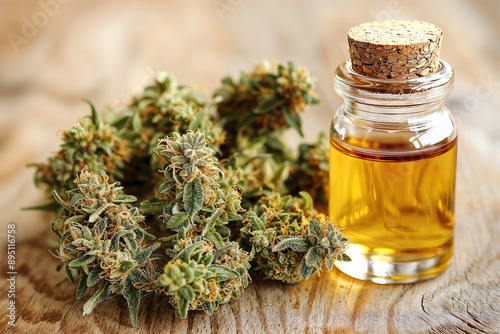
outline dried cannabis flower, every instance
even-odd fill
[[[174,132],[172,137],[167,137],[161,141],[156,151],[166,162],[163,173],[167,181],[160,186],[160,199],[165,203],[162,217],[165,228],[174,234],[163,239],[166,243],[166,253],[171,259],[164,269],[164,273],[159,277],[157,284],[163,287],[179,317],[186,318],[188,310],[203,310],[210,314],[222,304],[229,302],[231,298],[237,298],[241,292],[249,283],[250,255],[240,248],[237,243],[229,241],[230,229],[226,226],[229,222],[241,220],[241,196],[235,186],[221,184],[224,176],[212,149],[208,147],[204,133],[189,131],[181,136]]]
[[[257,64],[253,70],[247,73],[243,73],[237,82],[229,77],[222,79],[222,86],[215,92],[213,96],[221,96],[222,100],[217,109],[221,119],[226,121],[224,128],[227,132],[244,128],[251,138],[264,135],[269,132],[282,130],[289,127],[294,128],[302,135],[302,131],[300,115],[304,110],[306,104],[318,104],[319,100],[313,91],[314,83],[308,71],[302,67],[298,67],[290,61],[287,66],[279,65],[270,65],[267,61],[261,64]]]
[[[313,175],[306,173],[314,168],[304,168],[311,163],[314,167],[316,156],[301,154],[299,161],[283,139],[283,130],[292,127],[302,135],[300,114],[304,112],[305,106],[320,103],[313,90],[314,86],[313,81],[306,69],[296,66],[291,62],[286,65],[272,65],[265,62],[257,64],[253,71],[241,75],[238,81],[227,78],[223,79],[222,86],[213,95],[222,98],[222,102],[217,105],[217,110],[227,132],[229,145],[222,146],[228,161],[224,170],[230,180],[238,184],[243,190],[244,205],[246,209],[255,203],[266,189],[283,194],[292,193],[297,194],[306,181],[310,181]],[[315,192],[317,189],[307,189]],[[301,182],[300,188],[297,181]]]
[[[162,166],[153,151],[156,147],[159,139],[176,132],[182,133],[186,131],[202,129],[209,140],[211,148],[220,153],[219,146],[224,142],[225,134],[222,128],[214,119],[213,107],[217,101],[207,100],[203,93],[191,86],[179,85],[175,76],[162,72],[157,75],[154,84],[145,88],[141,96],[134,97],[130,106],[120,114],[116,116],[113,125],[119,129],[120,136],[128,140],[133,151],[133,156],[129,164],[130,173],[123,183],[134,190],[135,194],[142,198],[146,198],[152,195],[150,190],[156,188],[161,180],[160,176],[155,172]]]
[[[288,195],[283,197],[276,193],[262,198],[246,215],[242,232],[249,236],[249,240],[255,249],[256,270],[261,271],[267,277],[287,283],[297,283],[320,270],[322,265],[326,264],[328,271],[332,269],[334,260],[350,261],[345,252],[348,241],[325,217],[314,210],[312,198],[307,192],[301,192],[302,199]]]
[[[62,142],[60,150],[45,163],[31,164],[30,166],[36,168],[35,179],[35,184],[38,186],[42,183],[46,185],[48,189],[62,193],[74,187],[73,181],[76,174],[80,172],[86,164],[93,170],[105,170],[112,180],[122,180],[124,177],[124,169],[132,154],[131,150],[127,147],[128,141],[117,136],[117,131],[115,127],[103,123],[98,112],[90,102],[86,101],[91,107],[91,115],[83,117],[69,130],[62,132]]]
[[[145,88],[142,96],[134,97],[132,103],[114,123],[119,128],[124,130],[122,136],[130,140],[138,151],[153,153],[153,149],[157,146],[158,140],[175,132],[182,133],[188,130],[202,129],[210,141],[211,148],[216,148],[222,144],[225,136],[221,127],[215,124],[211,110],[217,101],[208,101],[202,92],[191,86],[179,85],[175,76],[162,72],[157,75],[154,85]]]
[[[164,268],[164,273],[159,277],[157,284],[164,287],[164,291],[170,298],[170,303],[175,307],[177,317],[186,318],[188,310],[202,310],[211,315],[220,305],[228,303],[233,298],[238,298],[243,289],[249,285],[249,277],[248,270],[250,266],[248,262],[249,258],[248,254],[239,248],[237,243],[223,241],[224,245],[218,248],[208,239],[200,236],[193,239],[178,238],[175,245],[184,244],[184,248],[173,257]],[[166,254],[176,253],[171,248]]]
[[[83,315],[89,315],[99,303],[120,294],[127,298],[132,324],[136,326],[139,301],[148,294],[147,289],[138,289],[137,286],[149,286],[155,275],[151,268],[150,258],[153,251],[159,247],[160,242],[147,246],[146,240],[155,240],[154,236],[146,232],[140,225],[144,223],[144,216],[140,215],[138,209],[128,204],[135,201],[136,197],[124,195],[119,183],[109,183],[109,178],[104,171],[89,172],[86,165],[75,181],[78,188],[68,191],[69,198],[66,202],[53,190],[54,197],[61,207],[51,226],[59,238],[59,256],[65,268],[69,280],[73,283],[75,270],[79,273],[79,281],[77,291],[77,299],[83,296],[88,287],[92,287],[101,282],[100,286],[90,299],[83,305]]]
[[[236,146],[236,152],[231,155],[222,166],[223,171],[226,177],[223,183],[227,185],[236,185],[242,190],[244,203],[244,208],[247,209],[252,205],[263,195],[265,190],[283,193],[287,193],[288,189],[285,184],[289,177],[289,173],[291,161],[277,161],[271,152],[267,154],[265,146],[266,138],[260,138],[251,142],[245,136],[238,136]]]

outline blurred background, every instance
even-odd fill
[[[322,105],[310,109],[304,120],[306,139],[313,139],[319,131],[327,131],[334,111],[342,101],[333,90],[332,74],[335,68],[348,57],[346,35],[349,28],[362,22],[387,19],[417,19],[437,24],[444,32],[442,58],[451,64],[456,72],[455,90],[447,100],[447,104],[454,114],[460,129],[459,160],[457,187],[457,207],[499,203],[500,191],[500,3],[495,0],[424,1],[420,0],[361,1],[221,0],[140,0],[74,1],[64,0],[2,0],[0,6],[0,243],[5,242],[6,224],[17,222],[18,238],[28,238],[47,230],[50,216],[35,212],[21,212],[20,207],[43,203],[43,192],[32,185],[33,171],[24,167],[27,163],[43,160],[60,145],[57,130],[69,128],[81,116],[89,112],[88,106],[80,100],[87,97],[100,109],[109,106],[120,109],[161,71],[172,72],[183,83],[197,83],[210,95],[225,75],[237,75],[240,71],[250,69],[254,61],[265,59],[281,61],[291,60],[308,68],[317,80],[317,91],[323,101]],[[472,187],[483,187],[480,198],[463,197]]]

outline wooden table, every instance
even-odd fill
[[[312,3],[284,1],[243,1],[221,20],[208,1],[195,5],[190,2],[151,0],[138,2],[126,0],[104,2],[91,0],[62,5],[48,23],[15,54],[6,38],[0,49],[0,192],[1,231],[0,332],[14,333],[280,333],[500,333],[500,72],[498,36],[500,31],[499,6],[492,1],[457,0],[452,2],[410,1],[334,2],[323,0]],[[18,207],[42,201],[41,193],[31,185],[32,172],[23,168],[26,163],[42,159],[57,147],[56,130],[69,127],[78,116],[87,113],[87,107],[79,101],[83,97],[91,98],[98,106],[123,104],[128,93],[137,93],[156,71],[163,69],[176,73],[183,82],[196,82],[204,85],[207,91],[213,89],[222,75],[248,68],[252,60],[266,57],[284,60],[291,59],[309,67],[318,80],[318,91],[325,102],[322,107],[311,111],[305,121],[307,137],[312,138],[319,129],[326,130],[331,114],[340,101],[332,91],[331,72],[345,57],[345,33],[351,25],[388,16],[422,18],[441,26],[445,32],[443,56],[457,71],[456,89],[446,102],[457,118],[460,130],[457,183],[455,253],[452,266],[440,277],[423,283],[404,285],[377,285],[352,279],[336,270],[292,286],[268,281],[252,283],[240,299],[223,306],[212,317],[200,312],[190,313],[187,320],[176,319],[164,296],[150,295],[142,303],[137,329],[131,327],[125,301],[119,297],[99,305],[91,316],[81,317],[83,300],[75,301],[75,286],[62,282],[65,274],[54,271],[58,261],[49,253],[49,215],[21,212]],[[16,305],[18,317],[15,328],[6,324],[7,291],[5,251],[6,227],[9,222],[17,222],[17,264]],[[41,9],[37,0],[9,1],[0,4],[0,29],[20,33],[23,15],[29,19]]]

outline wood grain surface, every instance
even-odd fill
[[[219,1],[109,0],[64,1],[42,27],[15,51],[7,35],[11,32],[21,35],[25,20],[31,21],[44,8],[39,1],[8,0],[0,3],[0,228],[0,331],[10,333],[381,333],[500,333],[500,19],[500,7],[496,1],[338,1],[245,0],[229,2],[233,7],[222,15],[213,5]],[[57,129],[67,128],[80,116],[88,112],[81,98],[90,98],[99,106],[122,106],[148,82],[157,71],[166,70],[176,74],[182,82],[200,84],[209,93],[223,76],[248,68],[252,61],[264,58],[293,61],[307,66],[318,80],[317,89],[325,104],[309,111],[304,121],[306,139],[314,138],[317,132],[327,130],[332,113],[341,101],[333,91],[332,74],[336,66],[347,57],[346,31],[361,22],[388,18],[415,18],[435,23],[445,31],[441,56],[457,70],[455,90],[446,101],[459,125],[459,144],[456,205],[455,250],[452,266],[439,278],[416,284],[382,286],[355,280],[334,269],[296,285],[286,285],[272,281],[253,282],[240,298],[222,307],[211,317],[201,312],[190,313],[187,320],[177,319],[165,296],[150,295],[143,301],[137,328],[131,327],[125,301],[119,297],[99,305],[91,316],[82,317],[83,300],[75,300],[75,286],[63,281],[65,273],[55,272],[57,261],[49,252],[49,215],[20,211],[19,207],[43,202],[43,193],[32,185],[32,172],[24,167],[26,163],[43,159],[58,146]],[[17,223],[16,327],[7,325],[6,236],[8,223]],[[297,138],[290,134],[290,141],[297,143]]]

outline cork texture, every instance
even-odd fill
[[[437,71],[439,67],[440,50],[443,33],[438,26],[428,23],[419,21],[397,20],[387,20],[364,23],[350,29],[347,34],[353,71],[366,76],[385,79],[408,79],[426,76]]]

